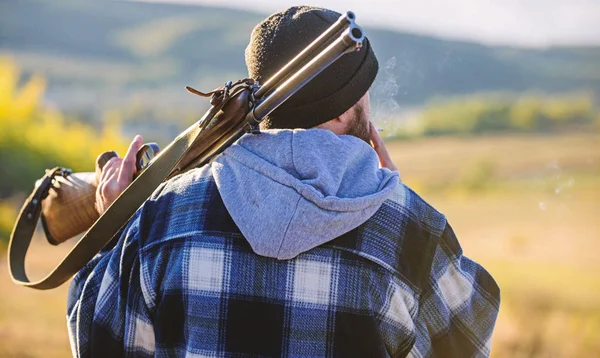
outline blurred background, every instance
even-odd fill
[[[357,12],[358,22],[366,28],[382,67],[371,92],[374,121],[383,133],[405,183],[447,216],[457,233],[465,253],[488,269],[502,288],[502,302],[492,347],[493,357],[600,357],[600,25],[600,3],[595,0],[507,0],[500,2],[473,0],[405,2],[373,0],[359,3],[325,0],[310,4]],[[244,53],[252,27],[268,14],[294,4],[289,1],[261,0],[244,3],[237,1],[81,1],[0,0],[0,245],[0,357],[62,357],[70,355],[65,321],[67,285],[50,292],[27,290],[11,283],[7,272],[6,245],[17,211],[45,169],[58,165],[91,172],[96,154],[112,148],[123,154],[129,141],[137,132],[163,146],[202,115],[209,102],[185,93],[185,84],[205,91],[245,76]],[[41,236],[35,238],[28,268],[35,278],[56,264],[73,243],[50,248]]]

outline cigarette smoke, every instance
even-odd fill
[[[390,57],[380,69],[379,77],[381,80],[377,81],[371,90],[372,110],[372,120],[376,127],[381,127],[387,130],[383,133],[384,138],[393,134],[394,118],[401,107],[395,99],[399,91],[400,86],[398,84],[397,78],[394,72],[396,65],[396,57]]]
[[[547,164],[546,167],[550,172],[548,178],[553,189],[552,194],[549,200],[544,201],[540,201],[538,205],[540,210],[546,211],[554,206],[552,203],[556,204],[559,200],[563,199],[569,188],[572,188],[575,184],[575,180],[572,176],[566,177],[560,165],[556,160]]]

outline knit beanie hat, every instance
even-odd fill
[[[262,124],[263,128],[310,128],[336,118],[352,107],[368,90],[372,84],[378,71],[378,63],[369,41],[365,38],[361,50],[344,55],[317,76],[263,120]],[[270,16],[253,29],[250,42],[245,52],[245,57],[249,75],[260,83],[264,83],[274,74],[336,21],[342,15],[337,12],[321,8],[305,6],[295,6]]]

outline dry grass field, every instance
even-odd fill
[[[598,357],[600,351],[600,134],[566,134],[550,136],[533,135],[466,138],[437,138],[389,143],[389,148],[405,182],[446,215],[461,241],[465,254],[484,265],[496,279],[502,289],[502,304],[492,349],[494,357]],[[42,292],[17,287],[9,281],[5,257],[0,257],[0,357],[62,357],[70,355],[65,320],[66,285],[57,290]],[[51,266],[69,249],[49,247],[39,240],[34,244],[31,266],[32,277]]]
[[[495,333],[492,351],[494,357],[600,357],[600,136],[596,134],[553,136],[527,136],[429,139],[410,142],[395,142],[388,144],[394,160],[401,170],[403,180],[445,215],[457,233],[465,254],[479,262],[491,272],[501,287],[502,299],[500,315]]]

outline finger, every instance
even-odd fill
[[[123,159],[117,181],[123,186],[128,185],[132,180],[135,168],[136,155],[142,145],[143,140],[140,135],[136,135],[131,143],[127,152]]]
[[[101,173],[99,182],[107,181],[109,177],[119,169],[122,161],[122,158],[115,158],[117,157],[110,159],[107,163]]]
[[[104,177],[106,177],[107,173],[111,172],[119,168],[121,164],[123,158],[115,157],[111,159],[104,165],[102,172],[104,175]]]
[[[104,209],[101,204],[101,203],[102,202],[97,199],[94,206],[95,206],[96,211],[101,215],[104,213]]]
[[[110,159],[114,157],[118,157],[118,153],[114,151],[109,151],[101,154],[96,158],[96,164],[95,169],[96,177],[96,181],[99,182],[101,177],[102,170],[106,165]]]
[[[370,128],[370,136],[371,144],[380,159],[381,159],[382,149],[385,150],[385,146],[375,127],[372,122],[369,122]]]
[[[114,199],[111,199],[112,195],[111,191],[113,191],[112,186],[116,181],[115,176],[120,166],[122,159],[116,157],[111,159],[104,165],[96,190],[96,209],[98,213],[102,214]]]
[[[370,128],[370,138],[372,147],[377,151],[384,145],[383,141],[375,127],[372,122],[369,122]]]
[[[370,123],[370,131],[371,143],[379,158],[380,163],[381,167],[387,168],[391,170],[397,170],[397,168],[392,161],[388,151],[383,140],[377,131],[375,127],[371,121]]]
[[[118,157],[118,153],[114,151],[108,151],[99,155],[96,160],[96,168],[100,170],[102,170],[108,161],[114,157]]]
[[[110,177],[107,178],[101,191],[102,200],[103,204],[103,207],[107,207],[118,197],[121,192],[121,190],[117,181],[118,170],[115,170]]]
[[[98,186],[96,192],[96,202],[98,210],[100,213],[104,211],[104,207],[103,203],[105,202],[104,194],[106,182],[101,182]]]

